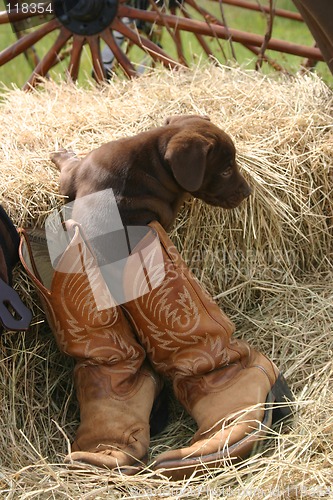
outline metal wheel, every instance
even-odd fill
[[[116,67],[120,68],[127,77],[139,76],[141,69],[140,64],[134,62],[132,52],[141,53],[137,61],[144,56],[149,61],[148,65],[159,63],[170,68],[188,65],[187,49],[183,37],[184,32],[192,33],[203,54],[208,57],[216,56],[212,41],[218,44],[219,49],[222,53],[221,39],[242,43],[246,48],[274,65],[263,53],[267,48],[316,60],[323,60],[319,49],[294,44],[264,36],[244,32],[229,28],[223,20],[222,0],[211,0],[204,2],[197,0],[172,0],[166,1],[142,0],[60,0],[37,3],[14,0],[8,2],[10,10],[0,12],[0,24],[11,24],[17,36],[17,40],[0,53],[0,67],[24,52],[33,70],[24,87],[28,89],[36,85],[40,77],[47,77],[50,70],[59,63],[66,61],[66,75],[75,81],[79,74],[82,52],[85,46],[89,48],[93,76],[99,82],[110,76]],[[175,57],[164,51],[159,40],[161,28],[167,33],[175,49]],[[40,41],[49,38],[56,33],[56,38],[43,54],[38,55],[34,45]],[[224,3],[236,3],[243,0],[223,0]],[[219,20],[216,8],[222,14]]]

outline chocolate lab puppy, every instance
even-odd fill
[[[124,138],[109,142],[94,150],[81,160],[74,153],[63,150],[53,154],[51,158],[60,171],[60,193],[69,197],[69,201],[94,193],[112,188],[124,226],[145,225],[154,220],[158,221],[166,230],[170,229],[184,200],[191,195],[204,201],[211,205],[226,208],[235,208],[251,193],[251,189],[239,171],[235,158],[236,154],[235,147],[230,137],[211,122],[209,118],[193,115],[181,115],[167,118],[163,126],[146,131],[132,137]]]

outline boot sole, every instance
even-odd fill
[[[231,463],[237,463],[249,457],[259,451],[270,428],[280,423],[292,418],[295,412],[293,407],[290,403],[294,402],[294,397],[282,373],[280,373],[276,381],[272,387],[266,399],[264,417],[258,428],[233,445],[216,453],[197,457],[191,457],[180,460],[168,460],[154,464],[153,470],[165,476],[174,480],[182,480],[189,477],[200,475],[213,469],[222,468]]]

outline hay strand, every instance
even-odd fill
[[[8,332],[1,337],[0,380],[1,409],[0,492],[4,498],[78,499],[103,498],[233,499],[284,498],[332,498],[333,430],[332,302],[333,254],[332,236],[333,214],[332,187],[333,140],[332,119],[332,92],[316,75],[266,76],[239,68],[208,65],[203,68],[174,72],[158,70],[130,82],[115,79],[108,85],[83,89],[74,85],[46,82],[42,89],[27,94],[17,89],[6,91],[0,109],[1,202],[17,225],[41,226],[47,215],[64,201],[58,193],[58,173],[49,159],[50,152],[61,147],[71,148],[81,155],[107,141],[136,133],[161,124],[167,115],[185,113],[205,114],[234,138],[237,147],[239,163],[253,186],[253,196],[239,208],[230,212],[209,207],[196,200],[185,205],[177,220],[171,236],[190,267],[236,324],[237,334],[268,355],[282,368],[296,395],[297,415],[292,425],[281,434],[275,428],[263,454],[259,453],[238,466],[228,464],[215,473],[209,471],[201,478],[175,483],[154,475],[148,467],[140,476],[126,477],[119,473],[87,466],[71,469],[61,462],[77,429],[79,415],[71,379],[72,361],[58,352],[35,293],[21,269],[15,271],[16,288],[34,313],[33,326],[26,334]],[[193,434],[194,424],[177,403],[172,400],[172,419],[166,430],[151,441],[150,460],[169,447],[185,445]]]

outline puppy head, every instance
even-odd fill
[[[169,125],[181,125],[183,121],[184,126],[185,125],[189,123],[189,120],[203,120],[210,121],[210,118],[206,115],[173,115],[168,117],[167,117],[164,122],[164,126]]]
[[[203,119],[190,120],[186,118],[175,121],[172,116],[169,125],[183,123],[184,125],[170,140],[166,149],[165,158],[169,165],[178,184],[187,192],[211,205],[227,208],[235,208],[247,197],[251,194],[251,189],[239,170],[236,160],[236,150],[233,142],[227,134],[207,120]]]

